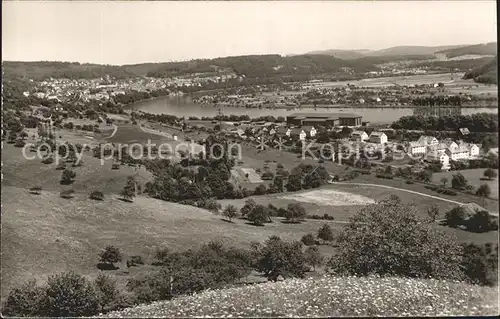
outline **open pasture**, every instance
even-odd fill
[[[486,169],[466,169],[468,170],[454,171],[442,172],[433,174],[432,182],[436,184],[441,184],[441,179],[445,176],[448,180],[448,186],[451,187],[451,181],[453,176],[459,172],[466,178],[469,184],[473,186],[477,189],[481,184],[486,184],[490,186],[491,192],[491,198],[498,200],[499,196],[498,182],[497,178],[490,180],[484,178],[483,173]],[[497,173],[498,175],[498,170],[495,170]]]
[[[96,267],[99,251],[107,245],[115,245],[124,252],[125,258],[119,265],[121,269],[125,269],[125,259],[132,255],[141,255],[149,263],[157,247],[164,246],[174,251],[197,247],[213,239],[220,239],[228,245],[248,248],[251,241],[265,241],[269,236],[277,235],[287,240],[298,240],[307,233],[314,233],[325,223],[329,223],[336,232],[339,225],[326,221],[309,220],[300,224],[287,224],[275,219],[273,223],[260,227],[247,224],[246,220],[236,219],[231,223],[221,220],[221,216],[215,215],[205,210],[190,206],[176,204],[139,196],[131,204],[122,201],[114,194],[105,195],[104,201],[93,201],[80,194],[71,200],[60,198],[58,192],[42,191],[41,195],[30,194],[27,190],[15,187],[3,186],[2,191],[3,204],[2,211],[2,296],[4,297],[10,288],[34,277],[42,282],[49,275],[68,270],[92,277],[97,276],[100,272]],[[329,254],[333,253],[333,248],[324,245],[322,252]],[[122,275],[117,279],[125,281],[128,275]]]

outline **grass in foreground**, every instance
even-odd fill
[[[360,277],[341,277],[323,276],[318,278],[302,279],[292,279],[276,283],[269,282],[262,284],[219,290],[208,290],[196,295],[182,297],[169,301],[157,302],[106,314],[105,317],[258,317],[272,317],[383,316],[460,316],[493,315],[498,314],[498,287],[490,288],[470,285],[458,282],[400,278]]]

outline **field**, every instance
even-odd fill
[[[317,278],[299,279],[291,279],[276,283],[272,282],[256,285],[226,289],[206,291],[190,296],[184,296],[173,300],[156,302],[149,305],[142,305],[121,311],[108,313],[103,316],[113,318],[140,317],[231,317],[296,317],[377,317],[406,316],[410,317],[471,316],[492,316],[498,314],[498,289],[444,281],[416,279],[367,277],[342,277],[322,276]]]
[[[466,169],[468,170],[454,171],[445,172],[437,173],[433,174],[433,178],[432,179],[433,183],[437,184],[441,184],[440,180],[444,177],[448,178],[448,185],[450,188],[451,184],[452,176],[460,172],[466,178],[470,185],[474,186],[476,189],[482,184],[487,184],[491,189],[491,195],[490,197],[498,200],[499,196],[498,184],[498,180],[496,178],[492,180],[482,179],[484,178],[483,173],[485,169]],[[498,170],[495,170],[497,173],[498,175]]]
[[[39,158],[31,160],[25,159],[22,153],[21,148],[17,148],[10,144],[5,144],[2,151],[3,171],[3,186],[11,186],[23,189],[28,189],[36,186],[40,186],[45,190],[55,191],[59,192],[64,190],[71,189],[78,193],[83,193],[87,195],[94,190],[98,190],[104,193],[119,193],[124,186],[128,176],[134,176],[142,185],[151,179],[152,174],[146,171],[144,167],[136,168],[125,165],[116,170],[111,169],[113,160],[105,160],[101,165],[101,160],[93,157],[91,152],[84,153],[83,158],[83,166],[72,168],[76,174],[75,182],[70,186],[66,186],[60,185],[61,171],[56,169],[57,165],[55,161],[51,164],[43,164]],[[27,152],[29,156],[35,156],[36,153]],[[72,167],[68,163],[66,167]]]
[[[281,196],[280,198],[285,199],[308,203],[320,206],[362,206],[376,203],[373,199],[361,195],[329,189],[320,189],[293,194]]]
[[[232,246],[248,247],[251,241],[262,241],[272,235],[278,235],[287,240],[299,240],[305,233],[316,232],[325,221],[310,221],[300,224],[288,224],[277,221],[264,227],[249,225],[243,220],[236,219],[233,223],[224,222],[221,217],[198,208],[171,203],[139,196],[131,203],[122,202],[116,195],[108,194],[102,202],[89,200],[85,194],[78,194],[71,200],[60,198],[58,192],[42,191],[42,195],[32,195],[25,189],[2,185],[2,297],[13,287],[33,277],[43,281],[48,275],[72,269],[79,273],[93,277],[100,273],[96,266],[99,251],[109,244],[115,245],[124,251],[126,256],[141,255],[147,261],[158,246],[166,246],[172,250],[183,250],[200,245],[212,239],[220,239]],[[115,275],[124,281],[128,275],[116,270]],[[121,269],[126,268],[122,262]],[[335,230],[338,225],[332,224]],[[321,249],[329,249],[326,245]]]
[[[433,74],[404,76],[399,76],[376,78],[369,78],[353,81],[347,81],[327,82],[317,83],[311,86],[321,88],[345,86],[349,84],[355,85],[361,87],[384,87],[396,85],[411,85],[432,84],[440,82],[445,83],[445,89],[458,93],[459,92],[465,92],[476,95],[484,94],[488,93],[493,96],[497,96],[497,86],[476,83],[472,80],[462,80],[463,73],[456,73],[451,80],[450,73],[444,73],[442,74]]]

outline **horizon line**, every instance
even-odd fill
[[[328,49],[312,50],[305,53],[271,53],[249,54],[232,55],[212,57],[201,57],[179,60],[162,61],[156,62],[151,61],[123,64],[114,64],[90,62],[73,61],[55,60],[2,60],[2,63],[6,62],[19,63],[55,62],[66,63],[92,64],[96,65],[124,67],[125,66],[131,66],[145,64],[179,63],[200,60],[211,60],[223,58],[250,56],[261,56],[278,55],[282,57],[286,57],[306,55],[325,55],[314,52],[321,52],[333,50],[344,51],[373,51],[371,52],[381,51],[393,48],[402,47],[426,47],[455,46],[470,46],[482,44],[497,43],[497,41],[492,41],[490,42],[485,42],[474,44],[465,44],[431,45],[401,45],[393,46],[381,49]],[[331,55],[327,55],[341,60],[356,60],[364,57],[350,59],[342,59]],[[377,55],[372,56],[366,56],[369,57],[377,57]]]

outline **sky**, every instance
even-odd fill
[[[474,44],[496,41],[496,1],[298,1],[176,2],[139,1],[135,2],[103,1],[2,1],[2,60],[15,61],[64,61],[120,65],[149,62],[160,62],[252,54],[296,54],[325,49],[379,49],[402,45],[439,45]]]

